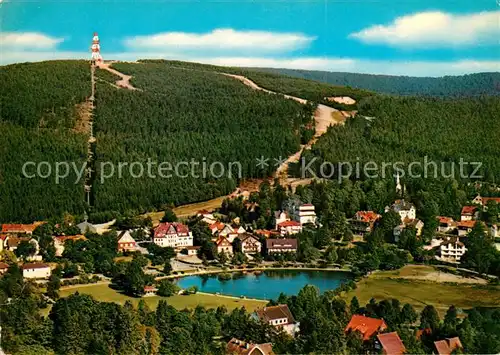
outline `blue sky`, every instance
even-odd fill
[[[134,60],[141,58],[166,58],[190,60],[226,65],[265,66],[386,74],[428,76],[450,75],[485,71],[500,71],[500,12],[494,0],[460,0],[348,1],[162,1],[158,0],[142,1],[28,1],[4,0],[0,5],[1,63],[70,58],[89,58],[89,49],[92,33],[97,30],[101,39],[102,56],[106,59]]]

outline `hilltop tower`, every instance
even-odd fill
[[[97,32],[94,32],[91,49],[92,53],[91,58],[91,63],[94,65],[98,63],[102,62],[102,57],[100,53],[100,41]]]

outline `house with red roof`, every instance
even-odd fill
[[[470,206],[463,206],[463,207],[461,211],[461,221],[468,221],[477,220],[479,215],[479,212],[477,206],[472,206],[474,205]]]
[[[437,232],[442,233],[447,233],[451,232],[456,229],[457,225],[457,223],[451,217],[439,216],[437,218],[439,223],[437,228]]]
[[[406,349],[404,345],[397,332],[393,332],[389,333],[383,333],[377,335],[376,348],[381,349],[383,354],[388,355],[401,355],[405,353]]]
[[[466,221],[461,221],[457,222],[457,228],[458,236],[465,236],[472,231],[472,230],[477,222],[476,220],[464,220]]]
[[[28,224],[2,224],[1,233],[12,234],[29,234],[31,235],[36,228],[40,225],[44,223],[42,222],[34,222],[36,223]]]
[[[375,335],[387,329],[387,325],[383,319],[372,318],[359,315],[353,315],[345,330],[346,333],[356,331],[360,332],[364,341],[368,340]]]
[[[162,247],[171,247],[177,249],[182,249],[188,246],[193,246],[193,237],[192,233],[187,226],[181,223],[175,222],[170,223],[160,223],[155,229],[153,239],[153,243]]]
[[[142,296],[155,296],[157,293],[158,289],[154,286],[145,286],[144,289],[144,295]]]
[[[352,233],[363,236],[371,232],[373,229],[375,222],[382,216],[372,211],[358,211],[351,220],[350,222]]]
[[[433,342],[438,355],[451,355],[452,352],[459,349],[463,349],[463,347],[459,338],[457,337],[453,337],[455,338],[447,338],[443,340]]]
[[[291,220],[287,221],[285,221],[280,223],[277,225],[277,229],[282,236],[289,235],[291,235],[299,233],[302,231],[302,224],[299,222]]]

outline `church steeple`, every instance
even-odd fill
[[[403,194],[403,188],[401,184],[400,180],[399,171],[396,177],[396,194],[400,196],[404,195]]]

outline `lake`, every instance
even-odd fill
[[[320,271],[284,270],[266,270],[259,274],[256,272],[251,272],[244,274],[240,272],[232,273],[234,279],[222,281],[218,279],[217,274],[205,275],[188,276],[177,279],[177,285],[184,289],[188,288],[192,286],[197,286],[199,291],[210,293],[217,293],[239,297],[244,295],[248,298],[267,299],[276,299],[279,295],[282,292],[288,295],[297,295],[300,290],[306,285],[310,284],[318,287],[321,292],[335,289],[343,283],[353,279],[349,273],[337,271]]]

